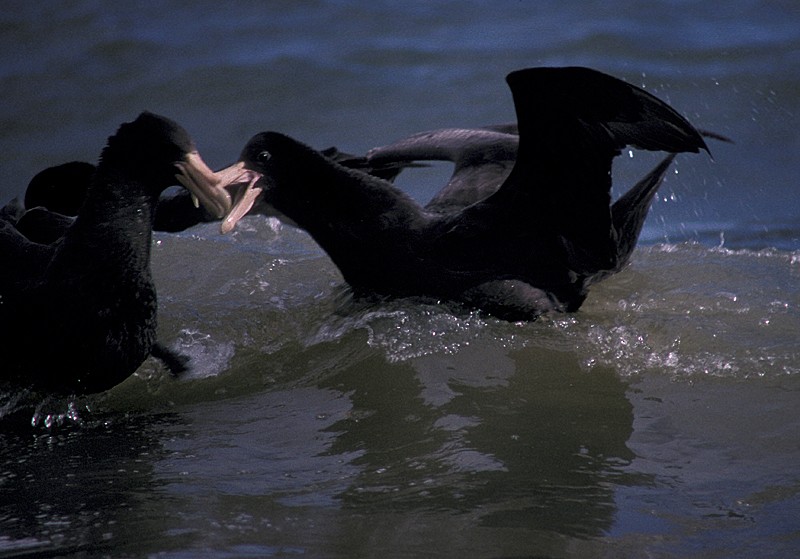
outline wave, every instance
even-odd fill
[[[305,349],[340,343],[369,348],[390,364],[432,355],[450,355],[470,346],[507,348],[532,347],[570,351],[588,367],[600,364],[611,366],[626,376],[658,368],[668,375],[716,375],[740,378],[798,373],[800,364],[795,332],[800,331],[799,298],[796,287],[800,268],[800,251],[714,247],[691,243],[653,245],[639,248],[629,268],[592,289],[583,309],[572,315],[556,315],[531,323],[506,323],[460,307],[422,299],[352,301],[334,266],[305,234],[291,228],[260,227],[253,226],[220,254],[218,243],[209,243],[203,261],[226,259],[247,263],[245,272],[233,278],[220,266],[205,281],[218,284],[219,298],[211,306],[234,307],[226,316],[226,334],[241,350],[261,352],[267,359],[270,353],[292,344]],[[173,300],[180,298],[181,285],[163,277]],[[243,297],[237,304],[227,298]],[[181,258],[177,253],[167,259]]]
[[[269,387],[316,383],[347,368],[368,363],[371,374],[395,374],[398,367],[441,371],[438,386],[445,386],[451,377],[478,384],[512,375],[515,367],[503,372],[503,364],[513,354],[544,368],[558,369],[568,363],[588,371],[611,369],[622,379],[635,379],[646,373],[680,381],[712,376],[738,380],[799,374],[800,294],[796,288],[800,271],[800,251],[709,247],[697,243],[659,244],[638,248],[628,269],[592,288],[586,303],[576,314],[548,316],[531,323],[508,323],[456,305],[425,299],[353,300],[335,267],[306,234],[273,220],[247,219],[244,227],[230,237],[221,237],[212,223],[180,235],[158,235],[152,263],[159,291],[162,341],[190,358],[190,373],[176,383],[155,361],[147,361],[132,378],[101,398],[115,409],[135,410],[243,395]],[[38,417],[46,423],[77,417],[75,401],[39,406]],[[2,399],[7,413],[19,406],[19,395],[5,394]]]

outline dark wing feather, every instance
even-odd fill
[[[701,135],[688,121],[663,102],[641,89],[595,70],[577,67],[563,68],[533,68],[512,72],[507,78],[514,100],[520,136],[518,157],[510,176],[489,201],[495,203],[530,207],[531,219],[538,220],[543,227],[551,229],[561,238],[571,269],[580,274],[615,267],[617,252],[610,208],[611,162],[624,146],[631,145],[642,149],[675,152],[696,152],[706,147]]]
[[[405,164],[415,161],[449,161],[455,164],[453,172],[447,184],[426,204],[425,209],[439,213],[451,213],[462,209],[493,194],[506,178],[516,159],[518,139],[516,135],[488,127],[481,129],[448,128],[418,133],[388,145],[374,148],[367,155],[368,160],[374,165]]]

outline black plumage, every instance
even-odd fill
[[[76,218],[57,241],[47,244],[33,242],[20,233],[11,220],[0,220],[0,339],[3,345],[1,380],[20,386],[58,393],[91,393],[106,390],[128,378],[150,353],[155,341],[157,301],[150,270],[152,228],[160,192],[180,180],[218,217],[230,208],[230,198],[218,186],[216,176],[202,162],[188,133],[172,120],[150,113],[142,113],[135,121],[121,125],[105,146]]]
[[[622,216],[613,217],[610,197],[612,161],[624,146],[675,153],[707,149],[701,135],[686,119],[649,93],[615,78],[588,68],[533,68],[513,72],[506,78],[514,97],[519,135],[517,152],[509,175],[489,194],[449,209],[443,206],[423,208],[390,183],[341,166],[292,138],[273,132],[259,133],[248,142],[237,165],[264,175],[248,187],[251,192],[263,191],[263,200],[311,234],[332,259],[354,291],[398,296],[421,295],[457,300],[510,320],[530,319],[549,311],[574,311],[580,307],[592,282],[620,268],[630,253],[620,254],[619,227],[635,230]],[[655,192],[670,157],[633,190]]]

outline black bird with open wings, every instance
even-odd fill
[[[578,67],[560,68],[531,68],[513,72],[507,76],[517,113],[518,149],[511,171],[502,184],[489,195],[454,211],[422,207],[390,183],[338,164],[290,137],[274,132],[259,133],[247,143],[235,168],[247,169],[263,176],[250,182],[222,228],[229,229],[257,195],[310,234],[333,260],[354,292],[396,296],[422,295],[459,301],[509,320],[527,320],[549,311],[576,311],[585,299],[590,283],[621,266],[620,228],[628,216],[611,214],[611,163],[624,146],[674,153],[707,149],[701,134],[675,110],[644,90],[597,71]],[[644,181],[657,187],[671,158],[666,158]],[[636,204],[630,203],[626,212],[638,212]]]

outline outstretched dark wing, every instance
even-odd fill
[[[418,133],[388,145],[374,148],[366,156],[373,165],[408,164],[414,161],[449,161],[454,163],[453,173],[445,186],[424,206],[427,210],[439,213],[448,213],[460,210],[493,194],[505,179],[513,166],[517,153],[517,135],[487,127],[480,129],[447,128]]]
[[[567,140],[568,144],[575,142],[573,138],[559,134],[559,130],[572,128],[569,121],[579,124],[596,143],[618,150],[627,145],[648,150],[674,152],[696,152],[707,148],[700,133],[683,117],[665,103],[642,89],[595,70],[579,67],[560,68],[534,68],[515,71],[506,77],[514,98],[521,140],[531,139],[531,134],[543,140]]]
[[[340,151],[337,147],[333,146],[319,152],[327,158],[343,166],[351,169],[355,169],[388,181],[392,183],[405,168],[422,167],[427,166],[413,161],[400,158],[390,159],[383,161],[371,161],[368,156],[358,156]]]
[[[701,135],[688,121],[659,99],[639,88],[595,70],[577,67],[562,68],[533,68],[513,72],[506,78],[513,94],[519,129],[519,151],[513,171],[495,195],[486,201],[492,204],[527,208],[540,229],[551,231],[559,236],[567,254],[570,268],[580,274],[614,267],[617,252],[610,208],[611,162],[626,144],[642,149],[672,152],[696,152],[707,147]]]

